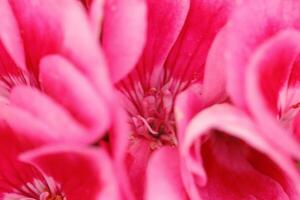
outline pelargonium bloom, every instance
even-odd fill
[[[41,200],[64,200],[89,199],[93,200],[121,199],[120,194],[118,190],[116,178],[112,170],[112,163],[107,153],[101,149],[92,148],[75,145],[57,145],[45,146],[23,153],[36,144],[31,140],[27,140],[23,138],[16,136],[10,129],[1,127],[0,138],[0,198],[4,200],[38,199]]]
[[[0,26],[0,84],[1,116],[5,115],[5,119],[16,132],[37,137],[47,142],[64,142],[91,143],[96,141],[105,134],[111,123],[111,115],[108,101],[112,101],[112,85],[105,67],[103,57],[94,37],[91,26],[85,13],[79,2],[69,0],[49,1],[5,0],[0,2],[0,15],[3,21]]]
[[[299,103],[300,99],[299,86],[299,67],[300,15],[299,11],[300,5],[299,1],[291,0],[284,1],[277,0],[273,1],[259,1],[261,2],[250,1],[242,4],[233,14],[225,33],[223,49],[226,53],[223,64],[227,69],[228,90],[232,99],[235,104],[249,112],[250,114],[260,126],[261,132],[269,141],[277,147],[287,152],[296,159],[300,161],[299,130]],[[218,55],[222,58],[222,53]]]
[[[89,8],[92,25],[96,21],[94,17],[99,15],[102,20],[101,27],[94,30],[100,30],[99,41],[104,50],[110,71],[111,77],[120,93],[124,108],[129,116],[128,122],[131,126],[130,141],[128,150],[127,163],[129,174],[134,192],[139,199],[143,197],[144,179],[145,172],[149,158],[153,151],[165,145],[170,146],[177,146],[177,135],[174,112],[174,103],[177,95],[195,83],[201,84],[205,78],[204,72],[208,51],[216,35],[225,23],[233,1],[213,1],[205,2],[196,0],[172,1],[151,1],[131,0],[126,3],[117,0],[105,2],[103,13],[96,15],[94,11],[98,1],[92,1]],[[147,15],[144,9],[146,3]]]

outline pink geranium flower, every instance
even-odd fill
[[[70,0],[54,1],[30,1],[24,0],[9,1],[5,0],[0,2],[0,15],[3,22],[0,26],[0,84],[1,114],[13,129],[20,134],[25,134],[49,142],[66,142],[89,143],[94,142],[104,135],[106,131],[111,125],[111,118],[109,102],[113,102],[112,88],[101,52],[98,47],[87,17],[79,2]]]
[[[163,146],[177,146],[178,142],[174,110],[176,96],[196,82],[200,85],[204,82],[215,83],[211,79],[211,74],[214,70],[213,61],[209,61],[213,67],[208,70],[204,67],[207,62],[208,51],[216,35],[225,23],[232,4],[232,1],[213,1],[209,2],[197,1],[151,1],[134,0],[126,1],[110,0],[101,5],[101,1],[84,2],[87,7],[91,22],[104,50],[112,79],[119,91],[122,103],[129,116],[128,122],[131,128],[130,141],[126,163],[134,192],[138,199],[143,198],[143,194],[146,170],[149,158],[153,151]],[[224,92],[223,87],[217,94],[221,96]],[[99,9],[103,5],[104,10]]]
[[[9,129],[1,128],[0,139],[0,198],[4,200],[36,199],[43,200],[77,200],[88,199],[92,200],[109,199],[120,199],[120,193],[119,193],[115,176],[112,170],[112,164],[106,152],[100,149],[69,145],[58,145],[46,146],[23,153],[23,151],[36,145],[33,141],[18,137]]]
[[[299,131],[299,103],[300,99],[299,86],[299,44],[300,34],[299,30],[300,14],[298,11],[300,5],[299,1],[290,0],[284,1],[277,0],[273,1],[262,1],[258,3],[252,1],[242,4],[234,13],[228,27],[225,31],[226,41],[222,48],[227,52],[223,63],[228,69],[228,90],[232,99],[235,104],[249,112],[251,115],[260,126],[261,132],[269,141],[277,147],[287,152],[297,160],[300,160]]]

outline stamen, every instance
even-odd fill
[[[44,182],[38,179],[35,179],[31,182],[25,183],[22,187],[21,185],[21,190],[16,189],[12,192],[6,193],[3,200],[21,200],[25,199],[40,200],[67,200],[66,195],[61,192],[60,191],[60,185],[51,177],[44,177]]]
[[[146,119],[139,115],[138,117],[144,124],[147,128],[150,133],[154,135],[158,135],[160,133],[158,132],[153,130],[149,124]]]

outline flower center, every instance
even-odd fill
[[[14,87],[20,85],[26,85],[34,87],[39,88],[39,85],[36,79],[32,74],[18,68],[14,68],[13,71],[5,73],[0,76],[0,102],[7,103],[9,94],[13,88]]]
[[[176,130],[174,111],[174,105],[177,94],[182,91],[190,85],[193,81],[184,81],[180,79],[176,79],[173,77],[166,78],[166,70],[158,71],[161,73],[153,72],[147,74],[147,72],[143,74],[139,73],[139,69],[135,69],[135,71],[130,74],[124,79],[118,83],[117,87],[121,93],[122,98],[124,101],[124,106],[130,117],[130,123],[132,131],[131,140],[142,139],[140,138],[150,141],[150,145],[151,149],[155,149],[161,146],[166,145],[173,146],[177,145]]]
[[[44,181],[37,179],[35,179],[31,182],[29,182],[25,184],[18,189],[14,189],[12,192],[4,194],[4,200],[21,200],[25,199],[40,200],[67,200],[64,193],[61,192],[61,188],[59,184],[58,185],[52,177],[45,177]]]

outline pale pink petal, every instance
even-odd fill
[[[293,121],[292,125],[292,129],[295,136],[299,143],[300,141],[300,112],[298,112]]]
[[[8,123],[12,130],[17,134],[21,135],[25,135],[32,139],[37,139],[43,141],[43,143],[49,142],[50,137],[51,138],[50,142],[54,140],[55,141],[59,141],[64,142],[57,134],[56,132],[52,130],[50,126],[48,126],[45,122],[34,116],[26,110],[20,108],[16,106],[10,105],[12,106],[2,106],[1,109],[1,114],[5,120],[6,123]]]
[[[176,123],[177,127],[177,135],[179,142],[183,141],[185,130],[188,124],[193,117],[205,106],[202,101],[203,101],[200,94],[201,94],[201,85],[199,84],[195,84],[191,86],[186,90],[179,94],[177,98],[176,99],[175,106],[174,110],[175,110]]]
[[[246,106],[244,91],[245,91],[245,75],[247,66],[252,53],[256,50],[257,47],[279,31],[286,28],[295,28],[299,27],[299,16],[300,2],[296,0],[289,0],[285,1],[277,0],[263,0],[261,1],[244,1],[234,12],[228,25],[226,54],[225,52],[219,56],[225,56],[226,61],[224,64],[227,69],[228,67],[228,90],[234,103],[245,108]]]
[[[118,182],[120,185],[121,190],[126,199],[135,199],[132,191],[131,187],[134,187],[128,182],[130,181],[128,176],[127,171],[126,165],[124,165],[124,160],[126,159],[126,155],[128,146],[128,139],[130,131],[128,123],[128,117],[124,111],[117,102],[116,102],[112,112],[112,124],[108,132],[109,144],[109,149],[112,155],[113,159],[113,164],[115,165],[116,173],[118,177]]]
[[[89,16],[91,21],[92,27],[97,38],[100,34],[102,29],[101,25],[103,21],[104,5],[104,1],[102,0],[94,0],[90,3],[86,3],[89,10]]]
[[[223,57],[218,56],[226,53],[226,33],[224,27],[217,35],[209,51],[204,71],[202,91],[202,98],[204,102],[207,106],[213,104],[218,103],[223,101],[227,98],[226,83],[226,72]]]
[[[12,11],[7,0],[4,0],[0,2],[0,17],[1,15],[2,22],[0,26],[0,37],[4,47],[15,62],[17,66],[21,68],[21,69],[25,69],[25,59],[23,45],[19,30],[18,28],[16,19],[15,19]]]
[[[85,78],[76,68],[76,67],[60,56],[56,55],[57,56],[49,56],[42,59],[40,69],[40,78],[44,92],[69,111],[78,122],[80,124],[86,127],[95,136],[87,135],[87,137],[91,137],[95,139],[99,139],[103,135],[110,125],[110,114],[107,106],[99,96],[88,79]],[[71,134],[70,137],[74,137]]]
[[[283,89],[287,81],[292,70],[295,71],[299,70],[299,65],[294,66],[293,64],[295,60],[300,52],[300,32],[293,30],[286,30],[279,33],[260,46],[251,58],[248,68],[246,83],[246,100],[251,112],[261,127],[263,131],[262,133],[274,144],[283,150],[288,152],[296,158],[300,158],[300,147],[291,135],[289,135],[288,131],[284,130],[279,121],[277,120],[279,111],[277,108],[279,99],[280,90]]]
[[[211,107],[201,112],[193,118],[187,129],[187,134],[182,149],[183,155],[185,159],[186,165],[190,172],[189,178],[187,177],[192,197],[202,197],[202,199],[240,199],[244,198],[253,199],[298,199],[300,194],[299,186],[300,180],[299,173],[292,159],[266,142],[261,136],[252,121],[242,112],[231,106],[225,104]],[[204,177],[198,170],[202,168],[207,173]]]
[[[116,182],[116,178],[113,173],[111,161],[106,153],[100,149],[91,149],[75,146],[65,146],[48,146],[27,152],[21,155],[21,159],[26,162],[32,164],[42,171],[46,175],[52,177],[61,187],[62,192],[65,194],[67,199],[81,200],[86,199],[104,200],[111,199],[119,199],[119,194]]]
[[[151,158],[148,165],[147,170],[146,186],[145,199],[148,200],[164,200],[168,199],[177,200],[186,200],[188,199],[184,189],[183,184],[181,180],[180,167],[179,153],[178,153],[176,148],[164,147],[152,154]]]
[[[112,80],[116,82],[121,79],[133,69],[139,58],[142,52],[144,45],[146,37],[146,24],[147,17],[146,8],[146,4],[144,0],[109,0],[105,2],[105,17],[103,23],[103,27],[101,35],[102,44],[107,58]]]
[[[84,129],[84,127],[75,121],[65,110],[52,100],[38,91],[25,86],[19,86],[15,87],[11,94],[10,99],[12,105],[7,109],[11,111],[11,113],[7,113],[7,119],[12,127],[20,130],[21,132],[21,127],[18,121],[13,119],[14,117],[13,107],[15,106],[21,110],[28,113],[27,117],[31,116],[36,119],[42,123],[46,124],[49,129],[50,135],[44,135],[41,137],[47,138],[49,142],[54,140],[58,142],[63,141],[86,142],[92,140],[84,135],[89,133]],[[25,127],[24,134],[28,133],[25,130],[30,127],[30,123]],[[15,116],[17,117],[17,112]],[[32,127],[34,130],[34,125]]]

